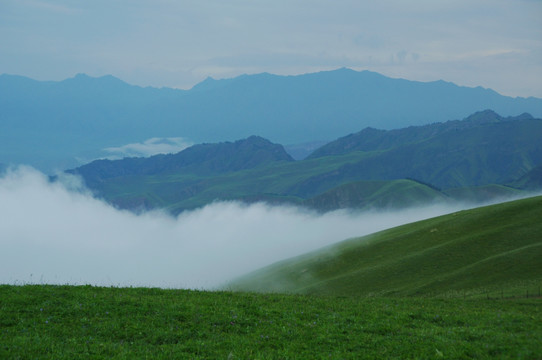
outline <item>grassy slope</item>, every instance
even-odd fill
[[[391,208],[395,209],[409,207],[423,204],[425,205],[435,202],[442,202],[450,200],[442,192],[415,181],[406,179],[386,181],[359,181],[342,185],[327,191],[303,202],[304,205],[324,211],[333,210],[341,208],[352,208],[356,209],[371,208]]]
[[[464,211],[398,227],[364,237],[345,241],[334,246],[296,258],[284,261],[256,272],[232,284],[232,288],[259,291],[284,291],[316,294],[371,295],[401,296],[408,295],[470,295],[490,291],[524,292],[526,286],[538,286],[542,281],[542,223],[539,218],[542,213],[542,196]]]
[[[164,359],[330,359],[487,358],[533,359],[538,357],[542,332],[542,307],[539,299],[487,300],[400,298],[393,299],[377,298],[371,299],[218,292],[132,288],[109,288],[29,285],[25,286],[0,286],[0,359],[73,359],[102,358],[137,359],[141,358]]]

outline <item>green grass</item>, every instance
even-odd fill
[[[457,296],[461,297],[486,296],[490,293],[511,296],[539,290],[542,280],[542,196],[459,212],[398,227],[360,238],[352,239],[312,253],[280,262],[248,275],[232,283],[231,289],[257,291],[269,291],[362,296]]]
[[[51,286],[39,285],[11,286],[0,286],[0,359],[80,359],[95,358],[142,359],[360,359],[364,358],[411,359],[465,359],[469,358],[532,359],[540,357],[540,340],[542,336],[542,308],[540,299],[486,300],[403,298],[364,298],[192,291],[137,288],[102,288],[86,286]]]

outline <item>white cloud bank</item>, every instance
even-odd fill
[[[8,172],[0,180],[0,283],[14,284],[31,283],[70,284],[87,284],[109,286],[142,286],[211,289],[235,277],[282,259],[297,255],[351,237],[363,235],[394,226],[458,210],[457,208],[434,207],[390,213],[348,213],[340,211],[320,215],[291,207],[274,207],[262,204],[216,203],[195,211],[186,212],[175,218],[163,213],[155,212],[138,215],[116,209],[82,192],[75,181],[51,184],[44,175],[30,168],[19,168]]]

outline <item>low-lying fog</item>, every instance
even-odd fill
[[[64,177],[61,183],[49,183],[47,177],[33,169],[21,167],[7,172],[0,180],[0,283],[15,284],[36,283],[59,284],[87,284],[109,286],[140,286],[211,289],[235,277],[282,259],[298,255],[352,237],[359,236],[402,224],[459,210],[459,206],[434,206],[394,212],[368,213],[356,213],[341,211],[319,214],[292,207],[269,206],[264,204],[245,205],[234,202],[215,203],[198,210],[183,213],[177,218],[157,211],[138,215],[116,209],[101,201],[91,197],[74,177]]]

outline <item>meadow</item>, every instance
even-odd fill
[[[541,196],[464,211],[397,227],[362,238],[351,239],[318,251],[280,262],[234,281],[220,291],[31,284],[17,285],[0,285],[0,359],[144,359],[381,359],[538,359],[542,353],[542,315],[540,257],[540,236],[542,229],[539,218],[542,201]]]
[[[542,195],[529,198],[465,210],[396,227],[362,237],[350,239],[310,253],[276,263],[233,281],[230,288],[236,290],[265,292],[269,291],[324,295],[396,297],[401,296],[432,297],[488,298],[524,296],[528,294],[539,294],[542,283],[542,223],[539,218],[542,213]]]
[[[350,359],[371,358],[404,359],[414,358],[437,359],[495,358],[534,359],[540,357],[542,333],[542,306],[539,298],[488,299],[384,298],[374,298],[242,293],[146,288],[109,288],[86,286],[27,285],[21,286],[1,285],[0,292],[0,359],[67,359],[90,358],[140,359],[144,358],[163,359],[181,358],[186,359]]]

